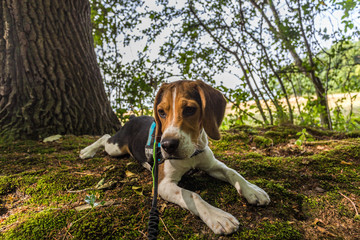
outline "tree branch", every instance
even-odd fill
[[[189,6],[191,12],[199,23],[211,37],[222,49],[231,54],[236,55],[237,53],[224,46],[213,34],[210,29],[206,26],[196,13],[194,7],[193,8],[193,3],[194,2],[190,1]]]
[[[251,93],[255,99],[255,101],[265,123],[268,122],[261,106],[260,101],[257,95],[253,89],[251,85],[250,80],[247,74],[246,75],[246,70],[239,56],[238,57],[238,53],[233,51],[224,45],[212,32],[204,22],[200,19],[195,10],[193,6],[193,2],[191,1],[190,0],[189,7],[191,12],[199,23],[211,37],[222,49],[229,53],[233,55],[238,63],[244,75],[246,81]],[[231,32],[232,31],[228,31],[232,37],[234,42],[237,43],[236,39],[234,37]]]

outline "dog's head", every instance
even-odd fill
[[[217,90],[201,81],[178,81],[171,83],[162,85],[156,96],[154,104],[154,112],[155,120],[157,125],[156,130],[156,136],[160,139],[162,155],[167,159],[179,159],[188,158],[197,150],[201,150],[205,148],[207,144],[207,138],[206,134],[211,138],[216,140],[220,139],[219,127],[223,119],[226,105],[225,97]]]

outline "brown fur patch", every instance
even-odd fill
[[[159,165],[158,168],[158,184],[160,184],[160,182],[164,179],[165,175],[164,170],[164,163],[163,163]]]
[[[226,103],[223,95],[217,90],[201,81],[178,81],[168,84],[163,84],[159,90],[154,103],[154,114],[157,125],[157,130],[156,132],[158,137],[171,125],[175,127],[178,127],[183,131],[189,134],[194,142],[198,139],[201,129],[204,128],[207,134],[212,138],[217,140],[221,137],[218,129],[222,121],[224,115]],[[189,107],[192,108],[196,108],[196,112],[192,116],[187,116],[184,114]]]
[[[131,153],[127,144],[122,146],[121,145],[120,151],[124,154],[130,154],[131,156]]]

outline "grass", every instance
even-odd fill
[[[239,231],[229,236],[217,236],[197,217],[175,205],[159,199],[159,207],[161,218],[159,239],[171,239],[170,234],[176,239],[360,239],[360,219],[356,215],[360,205],[360,132],[354,132],[345,134],[309,128],[306,130],[314,137],[314,142],[305,142],[301,148],[296,145],[297,134],[303,127],[291,126],[270,127],[265,129],[248,127],[224,131],[222,140],[210,143],[217,158],[236,170],[249,180],[267,191],[271,199],[270,205],[266,207],[255,207],[247,204],[245,199],[238,195],[235,189],[227,183],[215,179],[200,171],[183,177],[180,186],[199,193],[207,202],[232,214],[239,219],[241,226]],[[0,144],[0,239],[146,239],[148,215],[151,204],[152,183],[151,174],[129,158],[112,158],[100,151],[93,159],[83,160],[78,157],[79,150],[96,140],[96,137],[84,136],[65,136],[56,142],[19,141]],[[98,202],[104,201],[105,205],[80,211],[79,206],[87,206],[84,198],[88,195],[95,195]],[[108,187],[101,189],[94,187],[100,182],[111,183]]]
[[[352,130],[360,128],[360,92],[353,92],[351,93],[331,93],[327,95],[329,109],[332,121],[332,128],[339,131],[344,131],[350,129]],[[297,98],[293,96],[288,99],[293,109],[293,114],[294,124],[320,126],[320,122],[317,121],[319,114],[313,107],[306,107],[310,98],[314,100],[318,98],[314,95],[307,95],[309,96],[297,97]],[[240,108],[254,117],[252,118],[249,117],[243,121],[250,125],[259,125],[254,119],[260,120],[258,122],[264,122],[261,115],[254,100],[252,100],[240,104]],[[291,121],[287,118],[283,119],[276,115],[276,108],[272,102],[267,99],[267,106],[264,100],[260,100],[260,104],[268,121],[271,119],[266,109],[268,105],[272,113],[274,124],[280,124],[286,121]],[[233,109],[233,104],[229,103],[226,108],[226,116],[221,127],[227,129],[232,122],[237,121],[238,117],[235,109]],[[287,101],[284,97],[278,100],[280,105],[287,109]],[[301,113],[300,115],[298,107],[300,108]],[[352,113],[351,118],[348,114]],[[279,132],[280,137],[281,137],[281,133]],[[289,115],[288,111],[286,115]]]

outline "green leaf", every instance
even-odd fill
[[[96,198],[96,196],[94,195],[87,195],[85,198],[85,202],[89,204],[92,208],[95,206]]]
[[[299,138],[300,140],[304,142],[306,140],[306,136],[305,135],[301,135]]]
[[[300,147],[301,145],[302,147],[302,141],[299,139],[295,141],[295,144]]]

